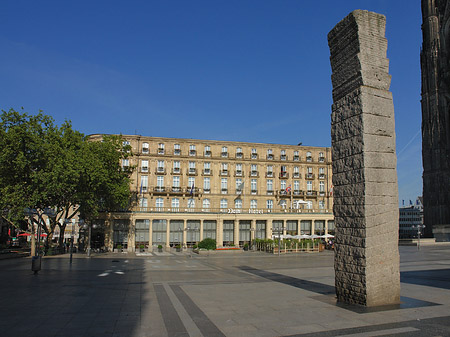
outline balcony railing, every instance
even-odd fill
[[[299,172],[294,172],[293,174],[293,178],[300,178],[301,176]]]
[[[166,192],[166,188],[163,186],[157,186],[153,187],[153,192],[158,193],[162,193]]]
[[[299,161],[300,159],[300,157],[295,155],[293,157],[294,162],[295,161]]]
[[[164,148],[158,148],[158,154],[163,155],[165,152]]]
[[[236,208],[232,207],[222,208],[215,208],[193,207],[181,206],[181,205],[177,207],[143,207],[137,206],[132,208],[132,212],[159,213],[200,213],[208,212],[213,213],[244,214],[251,214],[255,216],[262,215],[270,213],[280,214],[293,213],[307,213],[328,214],[332,214],[332,209],[307,209],[306,205],[302,206],[298,209],[289,207],[284,207],[284,208],[280,205],[274,208],[269,209],[265,208]]]
[[[273,160],[274,158],[273,154],[268,154],[266,158],[268,159],[266,160]]]
[[[211,157],[211,151],[205,151],[204,154],[205,157]]]
[[[317,191],[309,190],[307,190],[305,194],[307,195],[305,196],[317,196]]]
[[[312,162],[313,160],[312,156],[307,156],[306,159],[307,162]]]
[[[155,173],[158,174],[166,174],[166,169],[161,167],[157,167],[159,168],[156,168]]]
[[[227,170],[221,170],[220,172],[220,176],[229,176],[229,171]]]
[[[189,150],[189,156],[196,156],[196,150]]]
[[[287,160],[287,156],[285,155],[281,155],[280,158],[280,160],[285,161]]]
[[[325,162],[325,157],[319,157],[318,161],[321,162]]]
[[[285,179],[289,178],[289,173],[285,172],[280,172],[279,177],[281,179]]]
[[[207,176],[213,175],[212,174],[212,170],[210,169],[203,169],[202,175]]]
[[[182,193],[182,191],[181,187],[177,186],[172,186],[171,191],[173,193]]]
[[[143,173],[148,173],[148,167],[143,167],[145,166],[141,167],[141,168],[140,172]]]
[[[236,170],[234,176],[242,177],[243,176],[243,172],[240,170]]]
[[[236,154],[236,158],[243,158],[243,153],[241,152],[237,152]]]
[[[174,149],[174,155],[181,155],[181,150],[179,149]]]
[[[143,155],[144,154],[148,154],[149,152],[149,148],[147,147],[143,147],[142,150]]]
[[[300,190],[295,190],[294,188],[293,193],[293,195],[296,196],[302,196],[304,195],[304,191]]]
[[[251,159],[258,159],[258,154],[256,153],[252,153],[251,155]]]
[[[273,172],[266,172],[265,176],[268,177],[273,177]]]
[[[305,177],[307,179],[314,179],[315,175],[312,173],[307,173]]]
[[[326,175],[322,173],[320,174],[319,175],[319,179],[325,179],[326,177]]]
[[[258,171],[250,171],[250,176],[255,177],[259,177],[259,175]]]
[[[197,175],[197,169],[195,168],[190,168],[187,170],[187,174],[192,176],[193,175]]]
[[[180,168],[177,167],[172,169],[172,174],[181,174],[181,172]]]
[[[228,152],[221,152],[221,157],[226,158],[228,157]]]

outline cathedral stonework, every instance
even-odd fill
[[[422,26],[423,40],[421,55],[422,87],[422,148],[423,170],[423,197],[425,236],[431,237],[433,233],[438,241],[449,241],[450,237],[450,118],[450,36],[450,0],[422,0],[422,14],[423,22]]]
[[[332,165],[334,192],[334,211],[336,229],[335,246],[335,282],[337,298],[339,302],[369,306],[396,304],[400,302],[400,285],[398,239],[399,218],[395,142],[394,108],[390,88],[389,62],[386,57],[387,43],[385,36],[385,16],[375,13],[356,9],[334,27],[328,35],[332,73],[333,95],[331,137],[332,135]]]

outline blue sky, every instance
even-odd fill
[[[116,133],[154,136],[241,141],[322,146],[330,146],[331,78],[327,33],[353,9],[366,9],[386,15],[388,47],[396,121],[399,189],[399,200],[408,203],[422,193],[420,78],[421,16],[419,0],[402,1],[382,0],[337,1],[265,0],[192,0],[143,1],[91,0],[65,1],[3,0],[0,4],[0,109],[24,107],[28,113],[37,113],[39,109],[54,117],[58,125],[68,118],[83,133]]]

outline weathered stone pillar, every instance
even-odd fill
[[[334,212],[336,229],[335,248],[335,280],[337,299],[342,302],[371,306],[400,303],[400,291],[398,237],[398,194],[396,164],[394,113],[392,95],[389,91],[391,77],[388,72],[387,41],[384,36],[385,32],[385,17],[379,14],[360,10],[356,10],[343,19],[328,35],[331,58],[333,93],[332,120],[332,162],[334,193]]]

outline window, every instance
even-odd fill
[[[204,199],[203,202],[203,207],[202,205],[203,211],[205,211],[209,210],[210,206],[210,200],[208,199]]]
[[[324,162],[325,160],[325,158],[323,152],[320,152],[319,155],[319,162]]]
[[[180,144],[174,144],[174,155],[181,155],[181,149]]]
[[[139,206],[142,207],[148,207],[148,199],[145,197],[143,197],[139,199]]]
[[[324,167],[320,167],[319,170],[319,179],[325,179],[326,175],[325,174],[325,169]]]
[[[285,166],[281,166],[281,170],[280,175],[281,178],[287,178],[287,167]]]
[[[180,173],[180,161],[174,161],[173,164],[173,173]]]
[[[165,145],[163,143],[159,143],[158,146],[158,154],[164,154],[165,152]]]
[[[308,162],[312,162],[312,156],[310,151],[309,150],[306,154],[306,161]]]
[[[242,176],[242,164],[238,163],[237,165],[236,163],[236,175],[238,176]]]
[[[312,191],[313,187],[312,185],[312,181],[307,181],[307,191]]]
[[[180,186],[180,177],[178,176],[174,176],[173,179],[173,183],[172,190],[175,192],[179,192],[181,191]]]
[[[224,157],[228,157],[228,150],[226,146],[224,146],[223,145],[222,150],[221,156]]]
[[[206,157],[210,157],[211,155],[211,150],[210,146],[206,145],[208,146],[205,146],[204,151],[204,156]]]
[[[221,187],[222,193],[227,193],[227,180],[228,182],[227,178],[221,178]]]
[[[242,148],[238,147],[236,150],[236,158],[242,158],[243,156]]]
[[[272,149],[268,149],[267,152],[267,158],[268,160],[272,160],[274,159],[272,151]]]
[[[227,199],[221,199],[220,203],[220,207],[221,209],[225,209],[228,208],[228,204]]]
[[[210,179],[209,177],[205,177],[204,180],[203,184],[203,188],[205,193],[209,193],[210,191]]]
[[[309,179],[313,179],[314,177],[313,172],[313,168],[311,167],[307,167],[307,173],[306,178]]]
[[[141,176],[141,183],[140,190],[141,194],[143,192],[147,192],[148,188],[148,176]]]
[[[293,172],[293,176],[296,178],[299,178],[300,177],[300,173],[299,168],[298,166],[294,166]]]
[[[236,199],[235,202],[235,208],[237,209],[241,209],[242,207],[242,199]]]
[[[257,209],[257,200],[253,199],[252,199],[250,203],[250,208],[253,209]]]
[[[324,200],[320,200],[319,203],[319,209],[325,209],[325,204]]]
[[[236,191],[237,193],[241,193],[243,185],[242,180],[243,179],[237,178],[236,181]]]
[[[312,201],[307,201],[306,209],[307,208],[308,209],[312,209],[313,208],[313,204]]]
[[[173,198],[171,203],[172,211],[178,211],[179,207],[180,207],[180,203],[178,198]]]
[[[323,181],[320,181],[319,184],[319,190],[320,192],[324,192],[325,190],[325,185]]]
[[[162,198],[157,198],[156,201],[155,205],[157,209],[157,210],[161,211],[164,206],[164,199]]]
[[[272,179],[268,179],[267,182],[267,191],[268,193],[272,193],[273,191],[273,181]]]
[[[281,150],[280,156],[280,160],[286,160],[287,158],[286,154],[286,150]]]
[[[287,205],[287,201],[285,200],[280,200],[280,206],[282,209],[286,209]]]
[[[189,189],[190,189],[195,186],[195,177],[188,177],[188,185]]]
[[[164,176],[157,176],[157,191],[161,192],[164,191]]]
[[[226,163],[222,163],[221,166],[221,174],[224,175],[228,175],[228,164]]]
[[[189,174],[196,174],[196,163],[193,161],[189,161]]]
[[[294,156],[293,157],[294,161],[299,161],[300,157],[299,156],[299,151],[294,151]]]
[[[266,176],[269,177],[273,177],[273,167],[274,166],[271,165],[267,166],[267,171]]]
[[[127,170],[129,167],[129,159],[122,159],[122,168],[123,170]]]
[[[212,174],[211,173],[211,168],[210,170],[211,165],[210,162],[205,162],[204,165],[203,174],[208,175]]]
[[[257,176],[258,174],[257,168],[257,164],[252,164],[251,167],[251,176]]]
[[[298,180],[294,180],[294,191],[299,191],[300,189],[300,182]]]
[[[190,145],[189,148],[189,155],[192,156],[196,156],[196,146],[194,145]]]
[[[129,146],[130,145],[130,141],[123,140],[125,141],[122,142],[123,146]]]
[[[142,145],[142,153],[149,153],[149,143],[144,142]]]
[[[257,149],[253,148],[251,151],[251,159],[257,159],[258,157],[257,153]]]
[[[266,204],[267,209],[273,209],[273,200],[268,200],[267,199]]]
[[[280,183],[280,187],[282,191],[285,191],[286,189],[286,180],[281,180]]]
[[[164,161],[158,160],[157,165],[157,173],[164,173]]]
[[[146,173],[148,172],[148,160],[142,160],[141,163],[141,172]]]
[[[252,194],[256,194],[257,192],[257,179],[251,179],[251,192]]]

